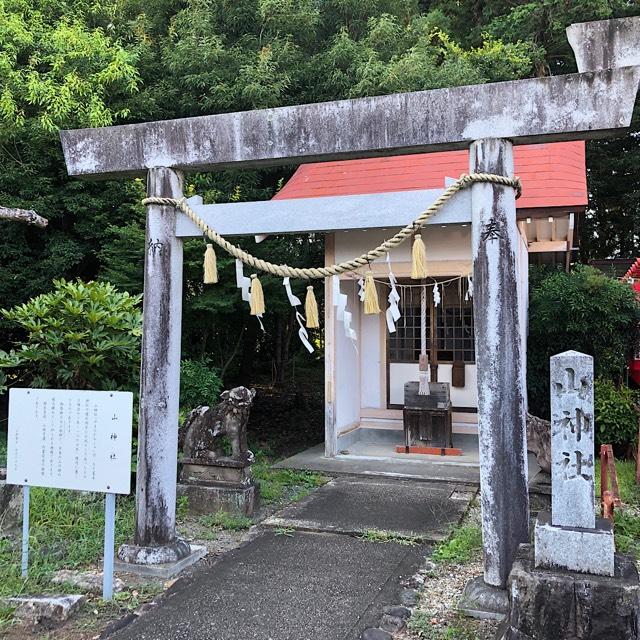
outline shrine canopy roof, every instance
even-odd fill
[[[469,170],[468,151],[463,150],[340,161],[334,161],[301,165],[292,177],[273,199],[286,199],[365,194],[443,188],[446,178],[456,178]],[[517,209],[535,209],[585,207],[588,201],[586,174],[585,141],[564,142],[514,146],[515,173],[521,178],[523,187],[522,195],[517,202]]]

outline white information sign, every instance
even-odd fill
[[[11,484],[124,494],[130,493],[133,393],[125,392],[36,389],[14,388],[10,390],[8,435],[7,482]]]

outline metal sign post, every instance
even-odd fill
[[[30,487],[26,484],[23,488],[23,511],[22,534],[22,545],[21,568],[21,574],[23,578],[27,578],[29,547],[29,526],[30,504]]]
[[[116,498],[115,494],[108,492],[105,496],[105,518],[104,541],[103,578],[103,600],[108,601],[112,600],[113,590],[114,549],[115,539],[115,520]]]

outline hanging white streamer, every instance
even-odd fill
[[[309,353],[313,353],[314,349],[310,342],[308,338],[308,333],[304,325],[305,319],[300,312],[296,311],[296,319],[299,325],[298,335],[301,341]]]
[[[236,266],[236,279],[237,287],[241,289],[242,299],[250,304],[250,293],[251,279],[243,275],[243,263],[237,258],[235,262]]]
[[[364,302],[365,297],[364,284],[364,279],[361,277],[358,281],[359,290],[358,291],[358,295],[360,299],[361,302]]]
[[[291,305],[295,307],[301,305],[301,301],[298,297],[294,295],[291,289],[290,277],[283,277],[283,286],[285,287],[288,299]]]
[[[285,288],[289,302],[295,309],[296,319],[299,325],[298,336],[302,343],[310,354],[315,351],[308,338],[308,333],[304,325],[305,321],[305,317],[298,311],[297,307],[301,304],[301,300],[291,291],[290,277],[283,277],[283,285]]]
[[[336,316],[338,320],[343,323],[346,337],[353,341],[354,347],[356,346],[357,335],[355,331],[351,326],[352,315],[346,308],[348,296],[340,292],[340,280],[338,275],[332,276],[333,294],[333,304],[336,308]]]
[[[386,320],[388,329],[390,333],[394,333],[396,329],[395,323],[400,319],[401,315],[398,305],[400,297],[396,287],[397,280],[391,269],[390,255],[387,252],[387,260],[389,271],[389,277],[390,291],[388,298],[389,306],[386,311]]]
[[[433,299],[435,307],[439,306],[441,300],[441,296],[438,284],[436,283],[433,287]]]
[[[245,276],[243,272],[243,263],[237,258],[235,262],[236,266],[236,281],[237,287],[241,289],[241,295],[243,300],[250,304],[250,295],[251,279]],[[258,321],[262,331],[266,333],[262,320],[262,315],[255,315]]]

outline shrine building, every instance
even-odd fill
[[[346,310],[352,314],[350,325],[357,339],[349,338],[335,312],[335,291],[327,280],[325,302],[326,427],[325,432],[325,455],[331,457],[342,452],[357,452],[360,443],[371,442],[380,443],[379,452],[403,442],[404,383],[418,380],[418,362],[421,349],[421,324],[424,324],[430,381],[448,383],[451,404],[454,445],[465,438],[458,435],[477,433],[477,395],[473,311],[471,208],[439,214],[422,230],[430,278],[425,281],[411,280],[411,242],[407,242],[390,252],[388,261],[380,259],[372,263],[382,313],[365,316],[359,297],[358,275],[348,274],[340,278],[340,293],[347,295]],[[434,200],[432,196],[469,169],[468,151],[452,151],[307,164],[300,167],[273,200],[314,199],[326,203],[327,216],[354,218],[353,228],[325,234],[325,265],[348,260],[381,243],[400,227],[364,229],[355,221],[361,213],[378,210],[391,220],[411,219]],[[528,264],[556,264],[568,269],[578,249],[579,230],[588,202],[584,141],[515,146],[515,172],[522,180],[522,195],[517,201],[517,217],[520,236],[518,263],[520,296],[528,300]],[[399,318],[391,333],[385,313],[389,305],[389,268],[397,280]],[[427,294],[423,323],[420,297],[424,288]],[[463,198],[457,198],[458,208],[465,208]]]

